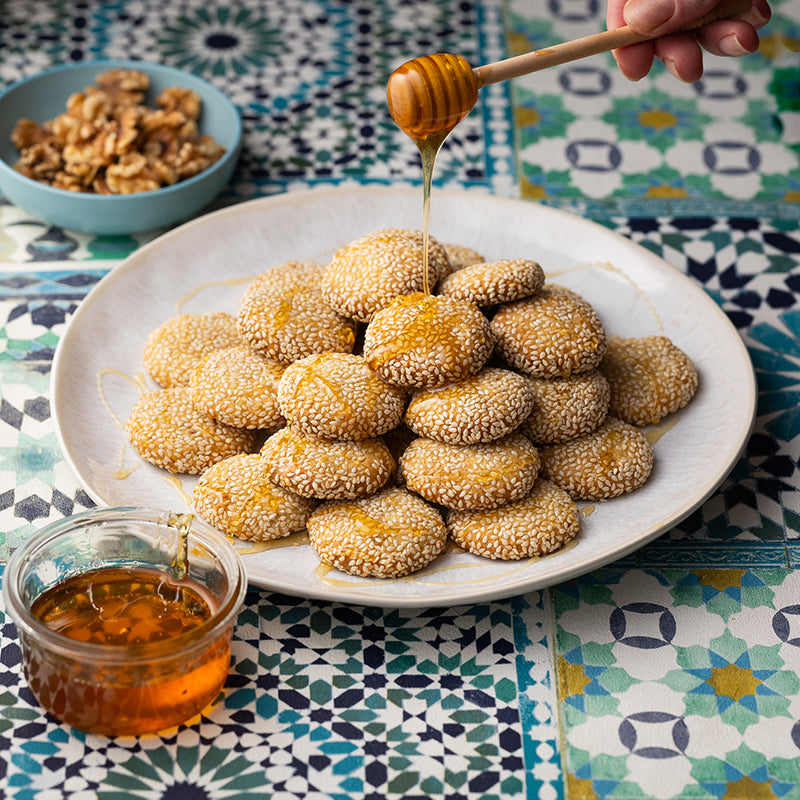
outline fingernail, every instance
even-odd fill
[[[749,54],[750,51],[743,46],[738,39],[735,34],[729,34],[721,39],[719,43],[720,51],[727,56],[737,57]]]
[[[664,65],[673,76],[679,80],[684,80],[679,74],[676,68],[674,61],[665,58],[661,60]]]
[[[675,11],[673,2],[659,0],[630,0],[624,9],[624,18],[626,23],[640,33],[650,33],[658,28],[671,19]]]

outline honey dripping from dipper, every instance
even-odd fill
[[[437,155],[446,138],[459,122],[467,116],[477,101],[479,82],[468,62],[460,56],[447,53],[438,53],[417,58],[403,64],[394,71],[388,81],[387,96],[390,113],[397,126],[412,139],[420,152],[423,176],[423,293],[430,294],[428,261],[430,208],[433,169]]]

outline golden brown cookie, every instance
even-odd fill
[[[533,407],[534,395],[528,378],[512,371],[493,367],[485,367],[476,375],[438,389],[418,391],[414,394],[406,410],[404,419],[409,428],[420,436],[452,444],[472,444],[496,440],[512,432],[528,417]]]
[[[285,366],[268,360],[256,353],[245,344],[210,353],[202,359],[195,369],[190,382],[192,393],[192,402],[195,408],[217,420],[234,427],[254,429],[272,429],[284,422],[277,398],[278,388]]]
[[[642,426],[657,424],[664,417],[677,411],[687,405],[694,395],[698,386],[698,372],[690,357],[664,336],[654,336],[625,338],[614,336],[609,339],[607,350],[600,367],[610,386],[610,413],[632,424]]]
[[[358,500],[326,502],[308,519],[307,528],[311,544],[323,562],[350,574],[364,577],[397,578],[423,569],[444,550],[447,538],[447,530],[438,511],[423,500],[401,488],[388,488],[375,495]]]
[[[444,248],[452,271],[457,271],[473,264],[482,263],[486,260],[480,252],[468,246],[454,243],[442,243]]]
[[[469,445],[455,445],[419,438],[409,444],[400,460],[400,471],[408,487],[428,500],[449,508],[478,510],[495,508],[523,497],[531,490],[541,464],[537,448],[522,434],[512,434],[494,442]]]
[[[188,387],[176,387],[146,393],[134,404],[125,426],[126,431],[133,446],[144,459],[173,473],[199,474],[226,457],[252,450],[256,443],[255,432],[225,425],[196,410],[192,403],[192,390]]]
[[[259,276],[247,288],[240,304],[238,326],[242,339],[254,350],[270,360],[285,364],[289,364],[311,354],[330,351],[339,352],[352,352],[356,339],[356,326],[352,321],[340,315],[324,300],[321,290],[321,281],[325,266],[313,262],[288,262]]]
[[[643,485],[651,473],[654,459],[653,450],[643,433],[638,428],[609,415],[596,431],[568,442],[542,446],[541,451],[542,463],[541,474],[569,493],[573,499],[596,500],[606,500],[632,491]]]
[[[534,296],[501,306],[492,319],[491,327],[496,339],[497,351],[508,364],[535,377],[563,377],[597,367],[606,349],[605,331],[594,309],[576,293],[562,287],[550,284],[545,286]]]
[[[396,427],[402,418],[406,396],[405,390],[386,383],[368,365],[362,356],[338,353],[324,353],[306,357],[288,367],[281,381],[278,396],[281,410],[296,432],[321,438],[356,441],[376,437]]]
[[[608,383],[599,370],[592,369],[563,378],[530,378],[531,389],[535,398],[531,412],[520,427],[520,431],[539,444],[563,442],[591,432],[600,425],[608,413],[610,394]]]
[[[342,315],[361,322],[369,322],[375,313],[389,304],[394,298],[424,290],[423,251],[423,235],[421,231],[396,228],[377,230],[338,249],[327,267],[322,284],[322,293],[328,303]],[[428,285],[431,292],[442,277],[451,272],[445,249],[431,236],[429,242]]]
[[[277,484],[304,497],[323,499],[351,499],[373,494],[388,482],[395,468],[395,462],[384,442],[380,438],[357,441],[330,441],[302,435],[288,427],[273,434],[262,447],[261,454],[266,463],[268,477]]]
[[[143,364],[149,375],[164,388],[188,385],[195,367],[204,356],[211,352],[242,343],[238,331],[235,317],[222,312],[209,312],[200,314],[184,314],[171,318],[150,333],[146,341],[143,354]]]
[[[580,518],[577,506],[567,493],[549,481],[538,477],[529,495],[496,509],[481,511],[467,511],[451,510],[447,512],[446,521],[451,538],[460,546],[471,552],[491,559],[514,560],[544,555],[557,550],[576,536],[580,527]]]
[[[379,374],[382,379],[394,385],[422,388],[431,388],[462,380],[475,374],[481,369],[491,354],[494,342],[488,320],[474,304],[451,298],[416,293],[395,299],[385,308],[376,313],[367,328],[364,341],[364,356],[369,366]]]
[[[266,474],[266,465],[259,454],[240,454],[224,459],[205,471],[194,486],[192,499],[195,510],[209,522],[225,534],[249,541],[260,542],[281,538],[304,528],[308,518],[317,506],[316,501],[302,497],[286,490],[269,480]]]
[[[540,265],[535,261],[523,259],[504,259],[499,261],[478,263],[466,267],[445,277],[438,286],[438,293],[447,296],[469,301],[481,307],[511,302],[531,296],[540,290],[544,282],[544,274]]]

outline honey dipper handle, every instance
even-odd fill
[[[625,26],[534,51],[479,67],[473,70],[480,86],[498,82],[569,62],[654,38],[649,35],[638,34],[629,27]],[[693,30],[716,20],[734,18],[745,14],[752,8],[752,0],[722,0],[710,13],[680,29],[684,31]]]

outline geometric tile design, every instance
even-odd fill
[[[661,538],[615,564],[546,591],[469,607],[405,610],[351,607],[251,590],[236,626],[230,675],[221,695],[196,720],[157,736],[111,740],[66,728],[42,713],[21,676],[17,632],[0,607],[0,795],[16,800],[145,798],[155,800],[449,798],[624,799],[800,798],[800,411],[800,125],[798,119],[800,0],[772,0],[773,20],[762,32],[760,52],[744,59],[709,59],[703,80],[687,87],[658,68],[636,85],[622,79],[608,54],[481,90],[478,107],[450,137],[437,162],[436,185],[474,189],[570,208],[646,246],[704,287],[741,332],[759,381],[756,428],[731,476],[703,506]],[[316,185],[419,184],[419,155],[385,112],[385,81],[395,65],[423,53],[449,49],[476,65],[601,30],[605,8],[593,0],[551,0],[544,9],[523,0],[466,3],[455,0],[248,0],[242,3],[141,0],[81,2],[5,0],[0,18],[0,82],[4,85],[57,63],[107,56],[141,57],[193,70],[224,89],[241,110],[245,135],[243,158],[219,205]],[[33,529],[93,504],[64,463],[52,428],[49,377],[55,346],[77,304],[108,269],[158,233],[118,237],[77,236],[34,219],[0,199],[0,563]]]
[[[567,797],[706,798],[736,797],[747,798],[795,797],[800,781],[800,675],[800,572],[784,569],[700,569],[689,572],[678,570],[603,570],[552,591],[555,612],[559,697],[565,745],[565,784]]]
[[[773,17],[760,33],[760,48],[755,54],[739,59],[705,56],[705,75],[695,84],[680,83],[659,63],[641,82],[631,83],[621,75],[610,54],[603,54],[525,76],[514,82],[514,107],[519,146],[520,183],[522,196],[555,204],[573,204],[591,217],[615,212],[626,216],[660,216],[693,214],[775,216],[777,207],[791,219],[800,219],[800,123],[797,118],[798,52],[800,48],[800,3],[796,0],[771,2]],[[511,0],[507,16],[509,53],[515,54],[543,48],[605,28],[605,3],[558,0],[548,5],[548,15],[523,0]]]
[[[253,591],[248,595],[235,632],[230,676],[220,698],[193,721],[156,737],[106,739],[70,730],[41,714],[19,675],[19,655],[8,622],[3,627],[0,709],[0,736],[6,736],[0,759],[15,799],[59,788],[81,796],[258,798],[267,795],[291,798],[324,797],[342,799],[485,797],[491,799],[554,796],[559,775],[552,757],[558,750],[554,736],[538,737],[529,772],[525,768],[526,750],[521,739],[518,691],[519,650],[515,642],[529,605],[521,599],[452,609],[388,610],[327,604]],[[534,701],[544,702],[533,687],[536,675],[521,683]],[[525,780],[534,775],[536,787],[549,786],[549,792],[530,791]],[[552,769],[543,772],[541,754],[549,754]],[[530,597],[531,607],[541,606],[541,598]]]

